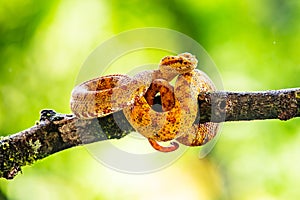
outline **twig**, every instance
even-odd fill
[[[0,177],[8,179],[12,179],[21,171],[21,167],[32,163],[62,150],[76,146],[111,139],[118,139],[123,137],[130,133],[133,129],[127,121],[122,111],[109,115],[105,117],[88,120],[79,119],[73,115],[65,114],[59,114],[52,110],[42,110],[40,119],[38,124],[28,129],[6,137],[2,137],[0,141]],[[300,116],[300,88],[291,89],[257,92],[240,93],[238,92],[222,92],[206,93],[200,94],[198,100],[200,111],[198,116],[201,122],[206,122],[210,121],[217,122],[231,121],[250,120],[275,119],[286,120]]]

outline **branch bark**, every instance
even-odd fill
[[[52,110],[41,110],[39,123],[30,128],[15,134],[1,138],[0,143],[0,177],[8,179],[12,179],[21,171],[21,167],[27,165],[31,164],[38,160],[68,148],[109,139],[119,139],[125,136],[134,130],[127,121],[122,111],[109,115],[105,117],[86,120],[79,119],[71,114],[59,114]],[[300,88],[289,89],[257,92],[223,92],[203,93],[199,95],[198,100],[200,111],[198,115],[198,120],[203,123],[208,121],[219,122],[229,121],[252,120],[275,119],[286,120],[300,116]]]

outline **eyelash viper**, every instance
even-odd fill
[[[176,150],[179,146],[176,142],[171,142],[171,146],[165,147],[161,146],[156,142],[163,141],[169,141],[174,139],[183,144],[189,146],[199,146],[204,144],[211,140],[217,133],[219,125],[216,123],[209,122],[201,124],[195,121],[198,113],[198,93],[203,92],[214,91],[216,89],[213,83],[205,73],[195,68],[198,62],[195,56],[189,53],[183,53],[176,56],[166,56],[160,62],[158,70],[147,70],[140,72],[132,77],[126,75],[118,74],[103,76],[84,82],[74,88],[72,92],[70,105],[72,111],[77,117],[86,119],[106,116],[117,111],[123,110],[125,116],[132,126],[141,134],[147,138],[154,149],[163,152],[168,152]],[[157,111],[152,108],[156,94],[160,93],[162,111]],[[177,76],[176,82],[174,88],[169,82],[176,77]]]

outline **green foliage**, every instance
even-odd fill
[[[299,53],[300,39],[300,1],[295,0],[285,1],[276,0],[250,1],[203,0],[147,1],[143,2],[135,0],[123,1],[115,0],[111,1],[89,0],[85,1],[73,0],[58,1],[16,0],[1,0],[0,5],[0,58],[1,62],[0,73],[0,132],[2,136],[17,132],[33,125],[38,118],[37,114],[41,109],[50,108],[63,113],[69,113],[69,97],[81,65],[92,50],[99,44],[115,34],[129,29],[153,26],[174,29],[192,37],[204,46],[219,68],[225,89],[241,91],[276,89],[294,87],[299,87],[300,59]],[[50,157],[24,169],[24,173],[11,181],[0,180],[0,188],[9,199],[132,199],[159,197],[199,199],[298,199],[300,153],[299,118],[286,122],[281,122],[276,120],[226,123],[221,131],[221,137],[209,158],[200,161],[197,157],[198,148],[190,150],[178,161],[168,168],[154,174],[136,176],[117,173],[102,166],[97,162],[82,148],[74,148]]]

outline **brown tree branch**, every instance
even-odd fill
[[[59,114],[52,110],[42,110],[40,119],[38,124],[30,128],[10,136],[2,137],[0,141],[0,177],[8,179],[14,178],[21,169],[21,167],[32,163],[62,150],[76,146],[109,139],[118,139],[123,137],[130,133],[133,129],[127,121],[122,111],[109,115],[105,117],[88,120],[79,119],[73,115],[63,114]],[[291,89],[257,92],[217,92],[200,94],[198,102],[200,110],[198,117],[202,123],[210,121],[217,122],[247,120],[275,119],[286,120],[300,116],[300,88]]]

